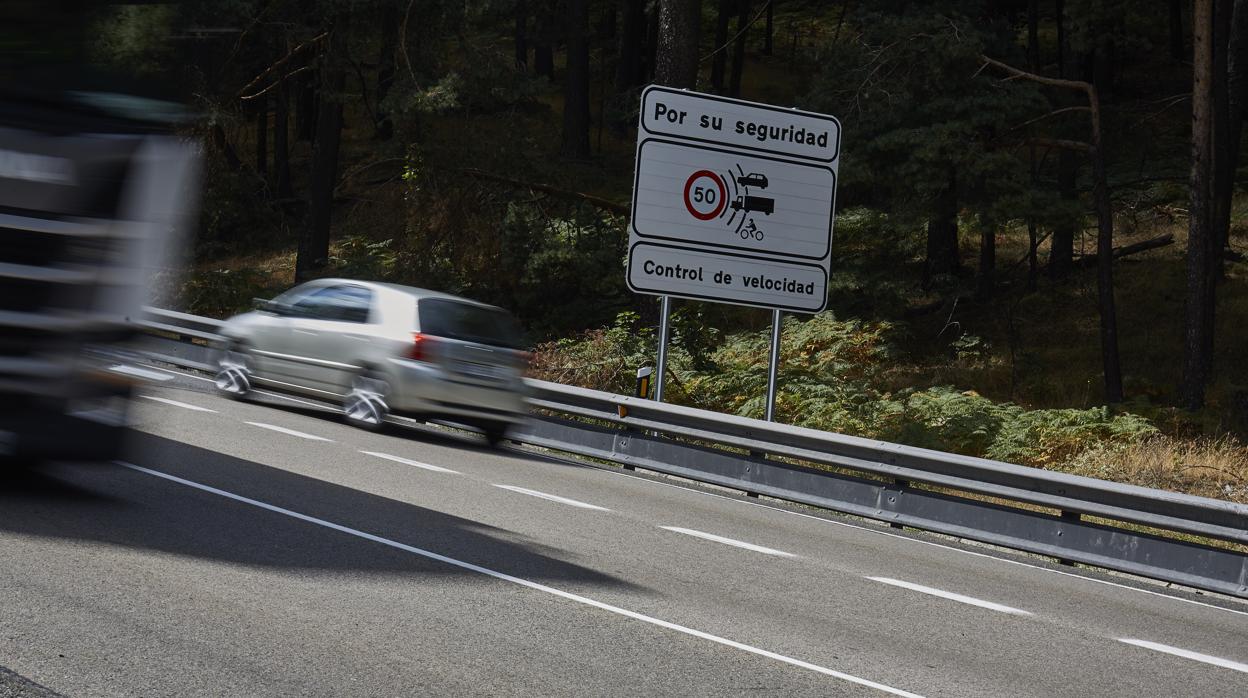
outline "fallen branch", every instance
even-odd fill
[[[1168,234],[1129,245],[1113,248],[1112,253],[1113,258],[1117,259],[1141,252],[1166,246],[1174,242],[1174,234]],[[1088,267],[1095,266],[1097,261],[1097,254],[1083,256],[1075,261],[1075,266],[1082,267]]]
[[[515,186],[543,192],[564,198],[583,201],[604,210],[623,215],[628,215],[630,205],[614,202],[597,196],[564,189],[545,184],[526,182],[483,171],[475,168],[461,168],[456,171],[478,178],[505,183]]]

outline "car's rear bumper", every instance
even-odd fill
[[[391,389],[389,399],[391,411],[428,416],[458,417],[474,421],[489,421],[515,423],[524,420],[527,415],[527,404],[523,380],[518,376],[509,376],[495,380],[476,380],[450,372],[430,363],[398,359],[389,361],[386,377]]]

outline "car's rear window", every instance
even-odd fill
[[[522,337],[518,324],[510,314],[503,310],[450,300],[433,298],[420,300],[417,307],[420,333],[429,335],[510,348],[522,348]]]

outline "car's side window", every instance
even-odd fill
[[[366,324],[369,320],[373,294],[367,288],[351,285],[339,285],[324,288],[300,299],[294,305],[302,316],[319,319]]]

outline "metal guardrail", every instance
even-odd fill
[[[518,442],[659,472],[887,522],[893,526],[917,528],[1103,568],[1248,598],[1248,553],[1173,535],[1183,534],[1248,546],[1248,506],[1239,504],[769,422],[542,381],[528,381],[535,417],[508,437]],[[219,339],[220,321],[150,307],[147,318],[136,323],[166,340],[180,332],[181,349],[165,341],[153,357],[202,370],[211,365],[210,349],[202,344]]]

